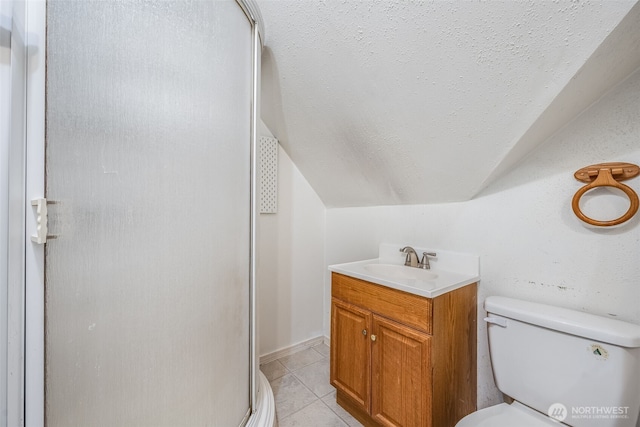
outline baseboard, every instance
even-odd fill
[[[274,352],[263,355],[260,356],[260,364],[264,364],[269,363],[282,357],[287,356],[317,345],[323,343],[329,346],[329,338],[325,336],[319,336],[314,338],[301,342],[292,346],[281,349]]]

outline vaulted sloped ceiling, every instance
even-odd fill
[[[471,198],[640,65],[640,6],[629,0],[579,1],[557,0],[472,2],[457,0],[428,2],[388,0],[374,1],[335,0],[319,1],[278,1],[258,0],[266,28],[266,44],[262,58],[262,118],[326,205],[330,207],[435,203],[467,200]]]

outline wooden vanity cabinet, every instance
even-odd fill
[[[337,390],[337,402],[366,426],[439,427],[452,427],[464,416],[476,410],[476,284],[471,284],[432,299],[411,294],[332,272],[331,347],[330,382]]]

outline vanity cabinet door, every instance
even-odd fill
[[[370,350],[371,312],[333,298],[332,303],[330,383],[350,398],[356,406],[367,412],[370,408],[370,368],[371,354]]]
[[[372,356],[372,403],[371,416],[379,423],[384,426],[421,427],[431,427],[432,376],[431,369],[431,336],[374,314],[371,340]]]

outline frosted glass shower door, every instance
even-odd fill
[[[48,1],[47,36],[47,100],[46,195],[49,201],[49,232],[57,237],[46,243],[46,343],[45,414],[47,426],[239,426],[250,410],[250,222],[251,24],[235,1]]]

